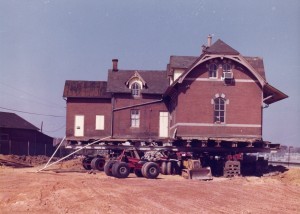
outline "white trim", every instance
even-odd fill
[[[105,119],[104,115],[96,115],[95,124],[95,130],[104,130],[105,123]]]
[[[212,77],[208,78],[185,78],[184,81],[205,81],[209,82],[218,81],[222,82],[225,80],[215,78],[211,78]],[[257,83],[258,81],[259,80],[243,79],[234,79],[235,82],[248,83]]]
[[[84,126],[85,116],[83,115],[75,115],[74,122],[74,136],[77,137],[83,137],[84,135]]]
[[[218,126],[223,127],[235,127],[252,128],[261,128],[261,124],[226,124],[206,123],[177,123],[170,128],[171,129],[172,129],[176,128],[180,126],[186,126],[191,127],[189,126],[206,127],[214,127]]]
[[[178,83],[182,83],[186,77],[190,72],[192,70],[197,66],[209,60],[216,58],[222,58],[220,59],[226,58],[230,59],[243,65],[256,77],[262,87],[267,83],[265,79],[250,65],[248,61],[247,61],[240,55],[227,55],[211,54],[205,54],[202,58],[198,59],[196,63],[191,67],[190,67],[184,75],[179,78]]]

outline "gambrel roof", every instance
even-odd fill
[[[168,80],[166,75],[166,71],[162,70],[118,70],[117,72],[110,70],[108,72],[108,80],[107,91],[113,93],[131,93],[131,91],[128,87],[127,83],[130,78],[137,72],[142,79],[146,82],[147,86],[147,87],[142,89],[141,93],[144,94],[164,94],[168,86]]]

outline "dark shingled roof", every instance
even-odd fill
[[[181,68],[185,69],[191,66],[199,57],[195,56],[170,56],[170,67],[173,68]]]
[[[235,55],[239,55],[239,52],[234,49],[221,40],[219,38],[216,42],[206,49],[204,51],[205,53],[212,54],[222,54]]]
[[[131,90],[126,86],[126,82],[137,72],[146,83],[147,87],[142,90],[141,93],[148,94],[163,94],[167,88],[168,86],[168,80],[166,75],[166,71],[148,70],[119,70],[116,72],[111,71],[113,70],[109,70],[108,73],[108,81],[107,90],[108,92],[119,93],[131,93]]]
[[[24,129],[34,130],[38,130],[40,129],[36,127],[32,124],[28,122],[16,114],[14,113],[4,112],[0,112],[0,128],[7,128]]]
[[[107,92],[107,82],[105,81],[75,81],[67,80],[65,83],[64,91],[63,93],[63,97],[70,97],[89,98],[111,98],[111,94]]]
[[[199,57],[193,56],[171,56],[170,59],[170,68],[179,68],[186,69],[190,67]],[[245,57],[243,58],[266,80],[265,73],[263,59],[259,57]]]
[[[259,57],[244,57],[244,58],[258,73],[266,80],[265,72],[264,68],[263,59]]]

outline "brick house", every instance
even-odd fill
[[[108,71],[108,81],[66,81],[63,96],[66,100],[67,106],[67,123],[66,136],[69,141],[89,141],[103,137],[110,136],[109,141],[127,140],[136,141],[172,141],[181,140],[201,142],[234,142],[249,143],[262,141],[262,123],[263,109],[270,104],[286,98],[285,94],[272,86],[266,81],[263,59],[259,57],[248,57],[244,56],[221,40],[217,40],[214,44],[211,44],[211,37],[208,37],[208,46],[203,46],[203,50],[200,56],[171,56],[166,70],[159,71],[135,70],[118,70],[118,60],[113,59],[113,68]]]

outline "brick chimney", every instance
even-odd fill
[[[117,72],[118,70],[118,59],[112,59],[113,66],[112,70],[113,72]]]
[[[210,47],[212,42],[212,37],[209,33],[207,40],[208,38],[207,43],[207,47]]]

